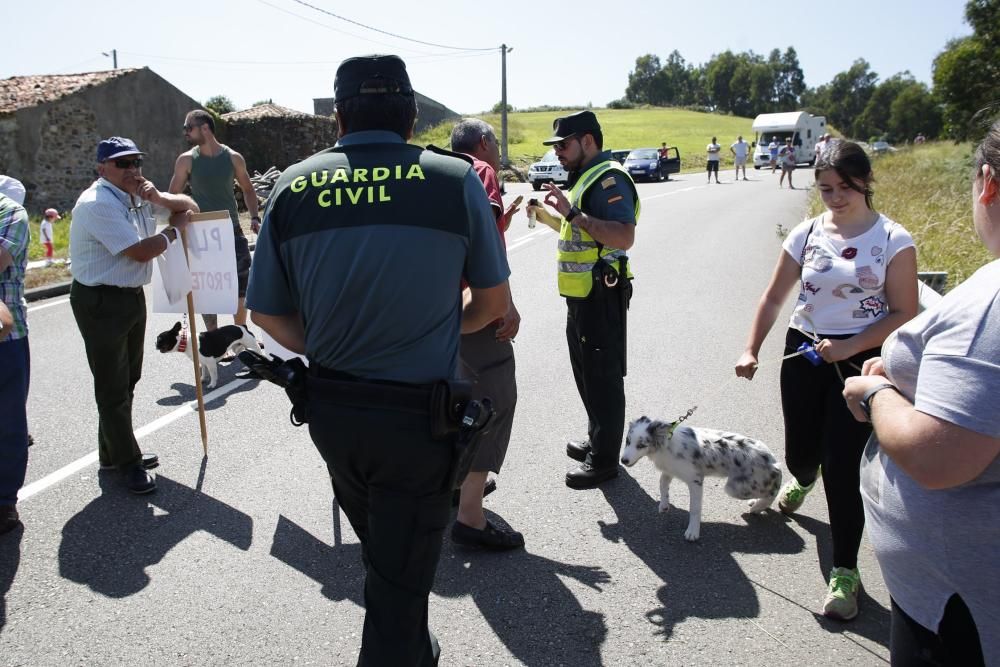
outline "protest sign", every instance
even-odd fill
[[[186,228],[188,266],[195,313],[224,314],[236,314],[238,306],[238,286],[236,266],[234,231],[228,211],[217,211],[192,215],[192,223]],[[187,303],[182,299],[171,302],[164,284],[172,285],[178,282],[171,272],[178,269],[178,263],[158,263],[154,272],[152,288],[153,298],[153,313],[179,313],[188,312]]]

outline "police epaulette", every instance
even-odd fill
[[[473,159],[468,155],[452,151],[438,147],[432,144],[428,144],[425,149],[440,155],[459,158],[465,161],[471,165],[474,164]]]

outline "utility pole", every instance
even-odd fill
[[[113,58],[113,68],[116,69],[118,68],[117,59],[117,53],[116,49],[112,49],[110,53],[102,52],[102,55]]]
[[[508,149],[507,88],[506,61],[506,54],[512,51],[513,47],[509,48],[503,43],[500,48],[501,52],[502,70],[501,114],[501,166],[506,168],[510,166],[508,155]]]

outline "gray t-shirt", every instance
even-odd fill
[[[955,488],[929,491],[914,481],[879,450],[876,436],[871,437],[861,465],[861,484],[869,533],[891,596],[905,612],[926,628],[936,631],[949,597],[958,592],[974,615],[987,664],[1000,664],[1000,458],[994,460],[978,478]],[[933,306],[889,336],[882,349],[887,375],[917,410],[979,433],[1000,439],[1000,411],[996,402],[1000,393],[1000,259],[982,268]]]

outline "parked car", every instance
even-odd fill
[[[669,180],[669,175],[680,171],[680,161],[679,150],[675,147],[670,147],[668,151],[668,156],[660,159],[658,148],[644,148],[631,150],[623,165],[628,171],[634,180],[653,180],[660,181]]]
[[[530,165],[528,172],[528,179],[534,190],[539,191],[543,183],[551,182],[558,184],[564,184],[568,183],[569,175],[558,160],[553,149],[551,149],[543,156],[541,160]]]
[[[618,162],[623,165],[628,156],[631,151],[629,148],[624,150],[611,150],[612,158]]]
[[[895,152],[896,149],[889,144],[888,142],[884,141],[876,141],[871,144],[871,152],[876,155],[885,154],[891,152]]]

